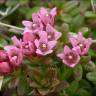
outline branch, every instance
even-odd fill
[[[20,7],[20,4],[17,4],[13,9],[8,12],[9,13],[4,16],[0,18],[1,21],[3,19],[10,15]],[[10,6],[9,8],[11,8]]]
[[[0,22],[0,32],[4,33],[8,32],[21,33],[24,31],[24,30],[25,29],[21,28],[11,25]]]
[[[94,1],[92,0],[91,0],[91,4],[93,12],[95,13]]]

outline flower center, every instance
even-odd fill
[[[83,47],[83,44],[79,44],[80,47]]]
[[[50,14],[46,14],[47,18],[49,15]]]
[[[73,58],[70,54],[68,57],[69,59],[73,59]]]
[[[43,49],[47,48],[47,45],[46,44],[42,44],[42,48],[45,48]]]
[[[33,23],[32,26],[33,27],[34,27],[38,24]]]
[[[79,45],[81,50],[82,52],[86,46],[84,44],[80,43]]]
[[[12,57],[12,59],[16,60],[17,58],[16,54],[15,56]]]
[[[25,47],[26,49],[30,47],[28,46],[27,44]]]
[[[48,35],[48,39],[52,38],[51,37],[51,35]]]
[[[40,49],[43,53],[44,52],[47,50],[47,44],[43,43],[41,44],[40,45]]]
[[[55,36],[54,38],[54,33],[53,32],[49,32],[48,35],[48,40],[54,40]]]
[[[67,63],[69,64],[73,64],[77,61],[78,57],[77,59],[77,54],[76,53],[72,51],[72,52],[69,53],[64,56],[64,61],[65,59]]]

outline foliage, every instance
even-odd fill
[[[96,42],[92,44],[92,45],[89,51],[88,56],[83,56],[81,61],[80,62],[76,67],[72,68],[70,68],[62,63],[55,55],[63,49],[63,45],[67,44],[71,46],[68,39],[69,33],[70,32],[76,33],[80,31],[82,31],[83,35],[86,37],[91,37],[92,39],[96,39],[96,1],[94,0],[0,0],[0,18],[1,22],[2,22],[19,27],[24,28],[22,24],[22,20],[31,20],[32,18],[32,13],[37,12],[41,7],[45,7],[51,9],[55,6],[57,7],[57,15],[55,19],[55,28],[62,32],[62,36],[58,43],[56,47],[56,51],[52,54],[38,59],[38,58],[34,57],[29,60],[28,59],[24,59],[22,64],[20,68],[16,70],[12,73],[4,77],[4,79],[1,92],[2,96],[5,96],[6,94],[10,94],[6,96],[92,96],[96,94],[96,53],[95,55],[96,49]],[[12,43],[10,38],[14,35],[15,35],[20,38],[22,36],[20,32],[16,33],[9,30],[7,32],[5,28],[0,25],[0,49],[3,49],[3,47],[9,44],[11,45]],[[3,4],[1,1],[4,1]]]

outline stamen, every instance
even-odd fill
[[[83,47],[83,44],[79,44],[80,47]]]
[[[34,23],[31,25],[34,27],[37,25]]]
[[[45,48],[47,47],[46,44],[42,44],[42,47]]]
[[[49,14],[46,14],[46,16],[49,16]]]
[[[13,56],[12,58],[13,60],[17,59],[17,56]]]
[[[51,35],[48,35],[48,39],[52,38],[51,37]]]
[[[70,59],[74,58],[70,55],[67,57]]]
[[[28,45],[26,45],[25,48],[28,48]]]

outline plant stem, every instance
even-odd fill
[[[22,33],[24,29],[22,28],[21,28],[11,25],[0,22],[0,27],[2,30],[0,31],[4,32],[2,31],[7,32],[9,31],[10,32],[18,33]]]
[[[4,19],[5,18],[11,14],[15,11],[20,7],[20,4],[18,4],[9,12],[8,13],[8,14],[0,18],[0,20]]]
[[[93,12],[95,13],[95,9],[93,0],[91,0],[91,4]]]
[[[92,43],[96,43],[96,40],[92,40]]]

